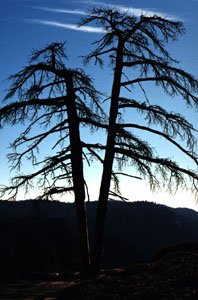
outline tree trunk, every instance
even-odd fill
[[[80,138],[79,123],[75,102],[75,98],[76,98],[73,86],[72,73],[68,72],[68,75],[66,80],[67,90],[67,95],[69,100],[66,102],[68,118],[69,130],[70,139],[71,155],[72,174],[74,190],[76,211],[78,228],[79,237],[80,257],[81,264],[80,268],[80,272],[81,278],[87,277],[89,272],[90,260],[90,254],[88,232],[88,228],[86,211],[85,198],[85,188],[83,171],[82,150],[82,146]]]
[[[109,121],[109,126],[106,147],[103,170],[98,203],[96,216],[95,231],[93,248],[92,265],[92,270],[93,276],[98,276],[101,268],[103,256],[104,230],[105,221],[109,194],[111,179],[114,157],[114,149],[116,137],[116,121],[118,113],[118,103],[120,92],[120,87],[122,71],[123,49],[123,42],[119,41],[117,49],[116,65],[115,69],[111,95],[111,101]]]

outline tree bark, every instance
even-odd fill
[[[114,78],[112,87],[110,112],[108,133],[106,145],[106,149],[104,161],[103,172],[101,181],[100,192],[99,196],[96,216],[95,231],[93,248],[92,265],[92,270],[93,276],[98,276],[101,268],[103,256],[104,230],[108,200],[110,187],[114,156],[114,149],[116,137],[116,121],[118,113],[118,101],[120,93],[120,88],[122,72],[123,50],[123,42],[120,40],[118,43],[116,60],[116,64],[114,74]]]
[[[71,155],[72,174],[73,180],[74,191],[76,212],[79,237],[80,257],[80,262],[81,264],[80,269],[80,273],[82,279],[88,276],[90,263],[90,254],[88,232],[88,228],[86,211],[85,198],[85,188],[83,171],[82,150],[82,146],[80,138],[79,123],[75,101],[76,96],[74,90],[72,77],[72,73],[68,72],[66,83],[67,89],[67,98],[66,102],[68,118],[69,130],[70,139]]]

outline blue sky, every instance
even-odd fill
[[[142,13],[149,15],[157,14],[168,19],[183,21],[187,33],[176,42],[172,43],[167,46],[173,57],[181,61],[181,67],[198,77],[198,35],[197,31],[198,25],[198,0],[168,0],[164,1],[158,0],[120,1],[98,1],[40,0],[0,0],[0,59],[1,63],[0,74],[0,96],[2,100],[4,94],[3,90],[7,87],[7,83],[2,81],[10,75],[18,71],[26,64],[27,58],[33,49],[39,49],[43,47],[48,43],[56,41],[58,42],[67,41],[66,48],[67,54],[69,58],[68,63],[70,67],[82,67],[82,63],[79,56],[88,54],[91,47],[91,43],[102,34],[102,29],[92,25],[84,27],[79,30],[76,26],[78,20],[86,14],[87,9],[91,6],[109,5],[115,6],[122,11],[127,11],[138,16]],[[126,180],[122,182],[122,190],[127,192],[130,200],[152,200],[156,202],[162,202],[174,206],[184,206],[196,208],[194,205],[194,200],[190,195],[183,192],[178,193],[174,198],[164,193],[153,195],[149,192],[148,186],[136,181],[130,182]],[[0,131],[0,177],[1,183],[7,183],[9,176],[15,174],[9,174],[6,158],[8,151],[9,142],[20,132],[21,127],[13,128],[8,127]],[[169,99],[158,90],[149,88],[148,92],[159,104],[163,101],[165,107],[174,111],[176,110],[185,115],[189,121],[190,121],[198,128],[197,113],[185,107],[179,99]],[[96,87],[103,90],[108,93],[111,85],[111,72],[98,69],[92,63],[86,68],[86,72],[94,77],[96,82]],[[172,157],[175,155],[178,160],[186,160],[183,156],[168,147],[161,141],[160,149],[163,149],[162,154]],[[93,174],[91,168],[88,172],[88,178],[91,182],[91,190],[94,195],[100,183],[98,179],[99,169],[97,175],[97,181]],[[191,167],[191,163],[187,159],[184,164]],[[155,141],[157,147],[160,141]],[[133,190],[128,190],[130,185]],[[24,171],[28,166],[24,165]]]

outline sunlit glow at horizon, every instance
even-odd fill
[[[179,207],[183,207],[193,209],[197,211],[198,211],[197,199],[193,197],[192,193],[189,189],[188,191],[180,189],[174,194],[169,194],[165,189],[161,189],[161,191],[152,192],[150,189],[149,185],[144,182],[137,181],[133,183],[130,183],[126,178],[126,180],[122,182],[121,191],[129,200],[133,202],[136,201],[146,201],[153,202],[157,204],[161,204],[172,207],[176,208]]]
[[[154,193],[150,190],[149,185],[144,184],[146,183],[134,179],[132,183],[127,179],[122,181],[121,188],[122,195],[127,198],[129,202],[146,201],[155,203],[165,205],[169,207],[177,208],[179,207],[191,209],[198,211],[198,205],[195,198],[193,198],[191,191],[186,191],[178,190],[175,195],[170,195],[164,190]],[[24,196],[23,191],[20,191],[17,197],[16,201],[34,199],[39,196],[39,192],[35,190],[30,190],[28,194]],[[99,193],[99,188],[96,182],[93,181],[90,185],[89,191],[90,197],[90,201],[97,201]],[[61,196],[55,194],[54,199],[55,200],[68,203],[74,202],[74,198],[73,193],[68,193]],[[116,200],[121,200],[117,198]]]

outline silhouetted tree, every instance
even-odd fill
[[[39,199],[43,199],[55,195],[73,191],[75,201],[80,242],[81,266],[81,275],[84,276],[88,271],[90,260],[87,221],[85,204],[86,190],[86,185],[83,173],[83,154],[86,159],[87,152],[83,150],[83,144],[80,137],[80,123],[84,125],[90,125],[93,129],[96,124],[104,120],[104,114],[99,103],[99,94],[93,86],[91,78],[86,75],[82,69],[71,69],[66,67],[62,60],[66,58],[64,51],[64,43],[53,43],[41,50],[33,52],[28,65],[15,75],[10,76],[9,80],[12,80],[12,84],[4,100],[8,100],[18,94],[18,100],[6,105],[0,109],[0,126],[2,127],[7,124],[15,125],[21,123],[29,122],[25,129],[14,141],[11,146],[15,151],[8,156],[12,169],[17,169],[20,173],[22,160],[26,158],[38,169],[34,172],[26,175],[20,175],[13,177],[10,186],[1,188],[1,197],[9,192],[9,199],[15,199],[20,188],[25,188],[27,193],[31,187],[36,185],[41,192]],[[48,149],[48,157],[42,160],[38,161],[38,154],[41,143],[49,139],[53,140],[52,149]],[[36,184],[34,179],[38,179]],[[54,155],[55,148],[57,149]]]
[[[188,106],[197,105],[198,99],[195,95],[198,91],[198,81],[191,75],[174,65],[178,62],[172,58],[166,49],[166,45],[169,40],[175,41],[185,31],[181,22],[172,21],[156,16],[149,17],[141,15],[140,19],[126,13],[121,13],[115,9],[104,8],[95,8],[89,11],[88,17],[83,18],[79,24],[81,26],[93,22],[104,28],[104,36],[93,43],[97,46],[85,59],[85,65],[92,59],[102,67],[108,56],[113,73],[113,80],[110,99],[109,124],[106,145],[86,145],[93,148],[105,150],[104,164],[97,210],[93,256],[93,272],[98,275],[101,265],[103,247],[104,225],[108,199],[111,194],[119,196],[119,178],[112,168],[115,160],[121,173],[123,169],[127,164],[136,168],[137,172],[144,178],[148,178],[152,189],[161,186],[167,186],[168,192],[186,184],[186,176],[192,180],[192,188],[197,191],[198,172],[183,168],[170,158],[159,157],[150,145],[134,134],[131,129],[138,129],[162,137],[192,159],[197,165],[198,159],[196,152],[196,140],[194,136],[195,129],[184,117],[177,113],[169,112],[160,106],[151,104],[141,83],[150,82],[161,88],[166,95],[172,97],[181,96]],[[136,123],[131,114],[130,123],[124,123],[123,109],[129,109],[134,110],[143,115],[149,126]],[[147,100],[133,99],[131,95],[136,84],[140,86]],[[110,186],[112,178],[118,191],[110,192]],[[130,94],[127,98],[123,88]],[[181,141],[186,141],[186,146],[182,146]],[[153,129],[152,125],[157,125],[157,129]],[[181,142],[175,139],[180,138]]]
[[[84,59],[87,64],[92,58],[102,66],[105,57],[109,56],[113,74],[113,81],[111,89],[109,119],[107,123],[99,104],[97,94],[90,79],[82,70],[66,68],[62,60],[65,56],[63,48],[64,44],[54,43],[39,51],[34,51],[28,66],[15,75],[9,78],[14,82],[4,100],[10,99],[18,92],[19,101],[13,102],[0,109],[0,126],[7,124],[13,125],[29,121],[29,125],[12,144],[15,151],[8,156],[13,169],[20,169],[23,158],[27,156],[38,170],[32,174],[15,176],[12,180],[11,186],[2,188],[2,194],[11,192],[11,199],[15,198],[20,188],[25,187],[27,191],[33,184],[32,179],[39,178],[38,187],[43,189],[42,198],[70,191],[74,191],[80,237],[81,269],[81,274],[87,276],[89,273],[90,259],[86,212],[85,207],[85,195],[86,185],[83,174],[83,155],[87,160],[87,153],[98,159],[103,165],[103,170],[96,218],[93,251],[91,258],[91,267],[92,275],[98,275],[101,265],[103,248],[104,226],[108,200],[109,196],[118,196],[122,199],[126,200],[119,192],[119,174],[140,178],[148,178],[152,189],[166,184],[169,192],[180,185],[185,187],[187,178],[192,179],[192,186],[196,191],[198,177],[195,171],[185,169],[169,158],[158,157],[148,142],[144,141],[133,133],[132,129],[137,129],[148,132],[163,138],[189,157],[197,164],[198,158],[195,152],[196,146],[195,129],[181,114],[169,112],[160,106],[151,104],[142,85],[143,82],[151,82],[162,88],[167,95],[172,97],[178,95],[183,98],[187,105],[197,104],[198,100],[194,95],[198,90],[198,84],[193,76],[174,66],[176,62],[169,54],[165,47],[168,40],[176,40],[178,36],[184,32],[183,24],[155,16],[151,17],[142,16],[139,18],[110,9],[94,9],[89,12],[89,16],[81,21],[80,26],[93,21],[104,27],[104,36],[96,42],[96,49]],[[80,140],[80,124],[89,125],[94,128],[102,128],[107,129],[107,141],[105,145],[98,143],[93,144]],[[56,138],[51,150],[52,154],[43,160],[38,160],[37,150],[42,142],[52,135]],[[148,126],[131,121],[124,123],[123,109],[136,110],[145,116]],[[140,87],[146,97],[146,101],[131,98],[131,90],[136,84]],[[134,176],[123,173],[123,168],[128,164],[136,168],[138,176]],[[42,131],[35,134],[34,126],[39,124]],[[118,172],[113,169],[113,162],[117,162]],[[115,189],[111,192],[110,185],[113,179]],[[176,139],[187,142],[185,147]],[[62,180],[67,181],[68,185],[63,184],[59,185]],[[105,152],[104,158],[99,154],[101,150]],[[129,94],[123,93],[123,87]],[[150,125],[158,125],[155,129]]]

